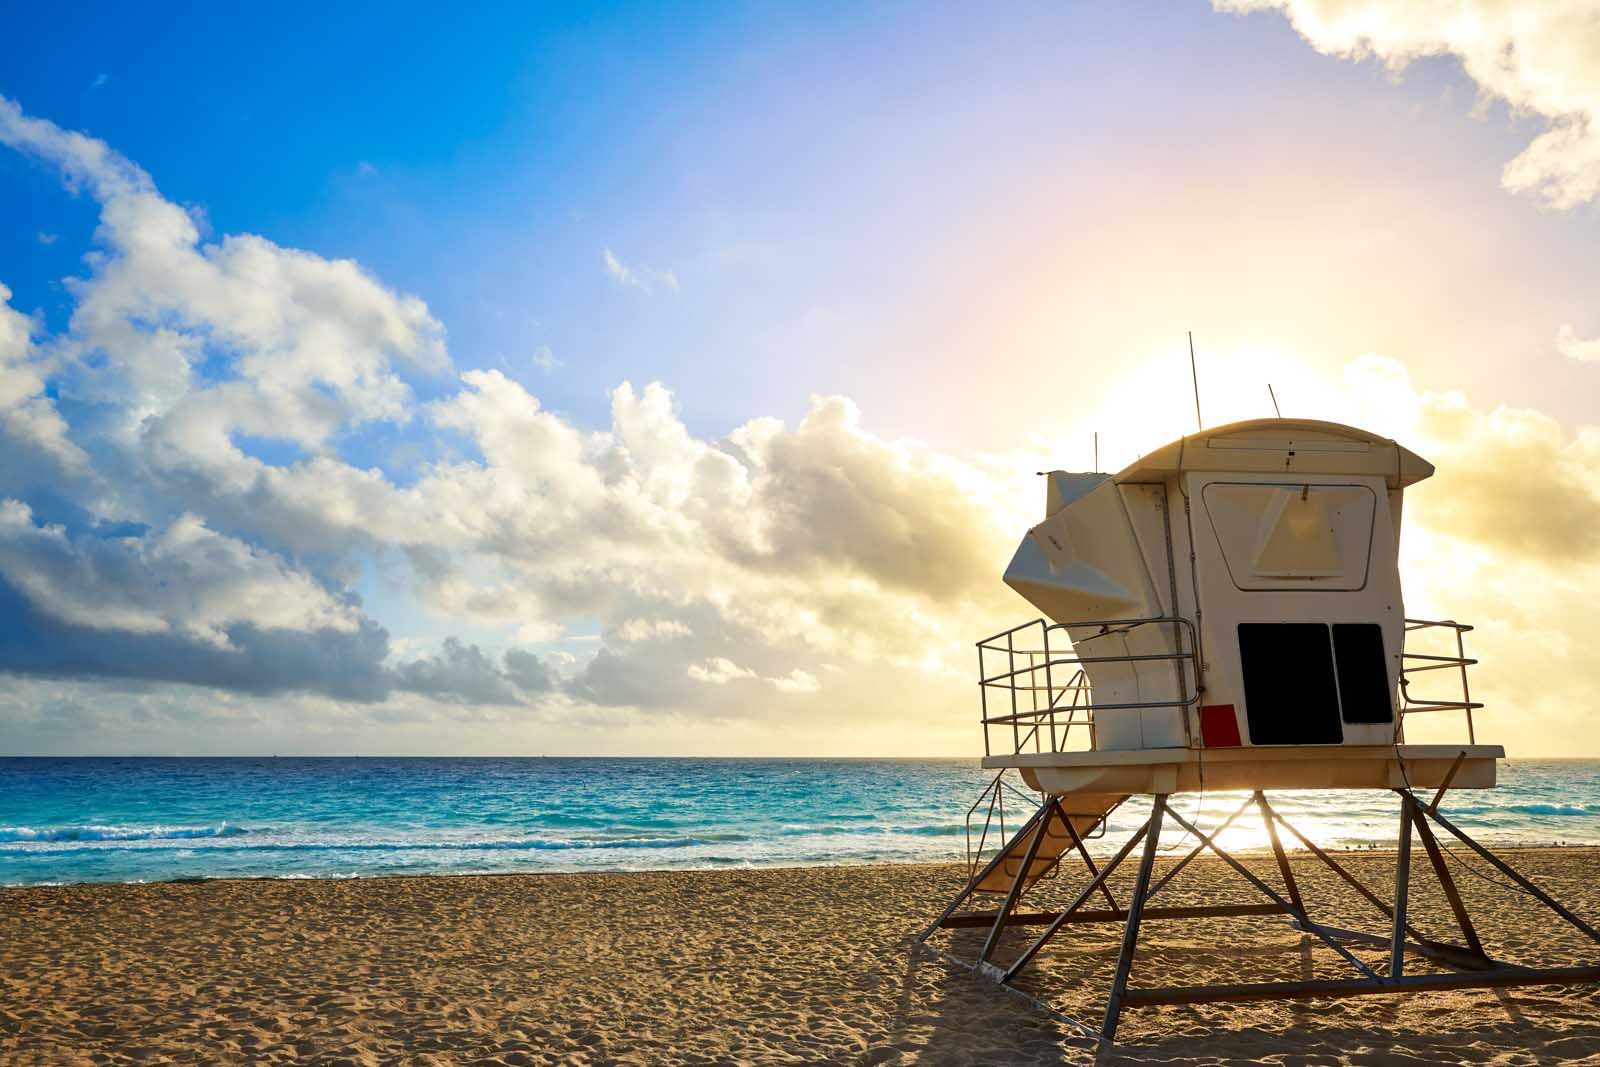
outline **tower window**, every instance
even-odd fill
[[[1385,724],[1393,721],[1394,712],[1381,626],[1375,623],[1339,623],[1332,626],[1334,654],[1344,721],[1352,724]]]
[[[1240,623],[1238,628],[1247,720],[1252,745],[1340,744],[1343,740],[1332,650],[1326,623]]]

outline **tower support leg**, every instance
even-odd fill
[[[1263,791],[1257,790],[1254,794],[1254,800],[1261,814],[1280,873],[1290,900],[1296,910],[1304,914],[1305,910],[1303,901],[1289,861],[1278,834],[1272,811],[1268,806]]]
[[[1121,913],[1120,909],[1115,898],[1104,881],[1099,879],[1099,870],[1088,852],[1082,839],[1076,830],[1070,817],[1063,812],[1063,820],[1074,847],[1081,857],[1092,879],[1100,881],[1100,889],[1113,913]]]
[[[1418,803],[1416,807],[1422,814],[1446,830],[1490,864],[1591,939],[1600,944],[1600,932],[1566,908],[1531,881],[1493,853],[1463,832],[1436,810],[1423,808]]]
[[[1395,902],[1393,908],[1389,976],[1391,980],[1400,978],[1403,974],[1406,927],[1406,918],[1409,884],[1410,852],[1412,832],[1412,815],[1411,804],[1402,801],[1397,849],[1395,884]]]
[[[999,977],[1001,983],[1009,983],[1059,930],[1063,925],[1070,921],[1083,905],[1122,863],[1150,830],[1151,823],[1148,819],[1123,845],[1113,857],[1067,907],[1053,919],[1041,935],[1021,953]]]
[[[1469,953],[1478,959],[1485,968],[1492,966],[1492,962],[1488,959],[1438,843],[1424,814],[1414,814],[1413,820],[1417,834],[1423,845],[1440,884],[1444,892]],[[1420,804],[1412,795],[1406,794],[1403,802],[1411,806],[1415,812],[1420,812]]]
[[[1124,933],[1101,1032],[1104,1041],[1113,1041],[1120,1019],[1123,998],[1125,994],[1135,952],[1144,908],[1148,894],[1167,798],[1167,794],[1157,794],[1154,799],[1143,851],[1124,928]]]
[[[918,941],[923,942],[939,927],[990,927],[981,958],[976,964],[941,956],[1009,984],[1064,924],[1121,922],[1123,930],[1103,1023],[1098,1031],[1076,1019],[1069,1021],[1108,1042],[1115,1039],[1123,1009],[1147,1005],[1347,997],[1441,990],[1600,983],[1600,963],[1574,967],[1542,968],[1492,959],[1486,954],[1449,867],[1442,829],[1593,941],[1600,944],[1600,932],[1409,790],[1396,790],[1401,800],[1393,905],[1386,902],[1272,808],[1259,791],[1223,823],[1224,827],[1252,804],[1263,814],[1285,891],[1280,892],[1216,843],[1220,828],[1207,834],[1171,806],[1168,794],[1154,796],[1150,816],[1102,867],[1082,856],[1093,876],[1062,911],[1014,912],[1017,900],[1029,890],[1028,877],[1055,815],[1068,819],[1059,799],[1051,796],[983,872],[973,879]],[[1129,988],[1143,921],[1284,914],[1351,965],[1360,978],[1234,983],[1184,987]],[[1286,830],[1387,919],[1391,934],[1339,929],[1310,922],[1278,830]],[[1151,898],[1202,850],[1209,851],[1271,902],[1255,905],[1151,906]],[[1466,945],[1434,941],[1422,935],[1408,919],[1412,832],[1421,838]],[[1144,846],[1128,908],[1094,912],[1082,909],[1142,841]],[[955,914],[1006,858],[1022,864],[1010,881],[1004,905],[996,912]],[[1152,879],[1163,826],[1169,822],[1197,839],[1199,845],[1159,881]],[[988,962],[1006,925],[1049,924],[1005,969]],[[1390,951],[1387,974],[1352,954],[1347,941]],[[1405,974],[1404,955],[1410,950],[1457,973]],[[1066,820],[1071,844],[1086,853],[1074,827]]]

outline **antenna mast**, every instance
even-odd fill
[[[1272,400],[1276,416],[1280,419],[1282,418],[1281,411],[1277,402],[1273,388],[1270,382],[1268,383],[1269,395]]]
[[[1201,417],[1200,401],[1198,389],[1198,380],[1193,341],[1192,330],[1188,333],[1189,347],[1189,352],[1191,359],[1191,366],[1197,422],[1197,430],[1203,430],[1203,421]]]

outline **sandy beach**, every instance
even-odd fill
[[[958,867],[884,867],[63,886],[0,890],[0,1063],[22,1065],[154,1063],[411,1064],[539,1064],[1044,1063],[1093,1060],[1094,1050],[1063,1021],[905,943],[960,883]],[[1099,1054],[1100,1063],[1600,1063],[1600,991],[1526,988],[1308,1002],[1135,1009],[1126,1014],[1117,1049]],[[1341,976],[1339,959],[1274,916],[1149,924],[1133,984]],[[1521,963],[1590,964],[1599,954],[1522,894],[1465,872],[1458,877],[1490,952]],[[1080,925],[1045,951],[1020,985],[1067,1013],[1098,1022],[1119,927]],[[1600,850],[1542,849],[1506,853],[1515,863],[1588,917],[1600,916]],[[1163,903],[1253,902],[1252,890],[1218,862],[1198,861],[1163,894]],[[1296,860],[1309,907],[1328,921],[1381,930],[1381,921],[1306,859]],[[1448,914],[1424,862],[1414,880],[1414,912],[1425,931],[1448,934]],[[1391,857],[1362,852],[1341,858],[1384,896]],[[970,958],[980,931],[941,933],[936,942]],[[1053,884],[1032,900],[1042,903],[1069,887]],[[1021,946],[1021,932],[1000,947],[1005,958]],[[1271,858],[1252,857],[1252,867],[1269,876]]]

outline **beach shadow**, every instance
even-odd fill
[[[1287,1029],[1274,1026],[1251,1026],[1132,1039],[1104,1050],[1096,1061],[1109,1067],[1157,1062],[1170,1067],[1227,1062],[1270,1062],[1288,1064],[1355,1063],[1417,1067],[1442,1063],[1508,1062],[1508,1052],[1520,1052],[1540,1063],[1567,1062],[1600,1054],[1600,1028],[1593,1025],[1571,1026],[1571,1019],[1557,1019],[1544,1024],[1526,1022],[1513,1026],[1485,1021],[1486,1025],[1469,1028],[1444,1028],[1436,1031],[1393,1033],[1366,1020],[1344,1020],[1324,1016],[1320,1021]],[[1525,1058],[1511,1057],[1509,1062],[1526,1062]]]
[[[1016,979],[1014,992],[969,969],[989,933],[985,927],[939,931],[930,945],[962,961],[907,950],[891,1040],[901,1056],[869,1055],[869,1063],[1031,1063],[1162,1064],[1166,1067],[1243,1062],[1306,1065],[1331,1063],[1414,1064],[1600,1061],[1600,993],[1531,989],[1126,1008],[1116,1045],[1102,1046],[1065,1020],[1098,1029],[1119,950],[1121,929],[1116,923],[1067,926]],[[1141,937],[1130,987],[1320,979],[1356,976],[1353,968],[1314,934],[1284,930],[1282,916],[1253,916],[1205,924],[1152,923]],[[1317,921],[1381,935],[1374,914],[1329,875],[1311,867],[1301,886],[1326,900],[1306,900]],[[1413,884],[1413,912],[1425,929],[1452,920],[1441,891],[1420,879]],[[1243,903],[1202,877],[1191,889],[1179,881],[1162,904]],[[993,958],[1003,968],[1032,941],[1037,926],[1005,930]],[[1345,945],[1364,963],[1382,974],[1388,948],[1356,942]],[[1063,905],[1046,892],[1029,909],[1043,912]],[[1437,967],[1418,958],[1416,965],[1426,972]]]
[[[889,1051],[901,1053],[903,1062],[932,1065],[983,1063],[1092,1063],[1097,1042],[1076,1025],[1093,1028],[1087,1021],[1072,1019],[1019,990],[1002,986],[968,968],[961,957],[907,939],[907,959],[890,1046],[881,1050],[869,1050],[861,1063],[885,1063]]]
[[[1458,1000],[1378,997],[1127,1010],[1117,1045],[1099,1044],[1063,1021],[1074,1011],[1079,1024],[1098,1026],[1105,991],[1085,977],[1064,1000],[1050,995],[1049,967],[1041,984],[1020,980],[1018,989],[1010,992],[954,960],[908,944],[893,1038],[905,1061],[921,1064],[1040,1062],[1093,1063],[1107,1067],[1155,1062],[1171,1067],[1229,1062],[1265,1062],[1306,1065],[1336,1062],[1418,1067],[1443,1062],[1496,1062],[1515,1049],[1537,1057],[1537,1062],[1561,1062],[1600,1055],[1600,1022],[1574,1021],[1569,1002],[1543,1017],[1520,1006],[1541,1002],[1494,989],[1494,1007],[1481,995],[1476,1006]],[[1321,941],[1305,934],[1291,950],[1294,976],[1309,981],[1337,957],[1322,951]],[[1213,950],[1192,946],[1154,946],[1143,962],[1157,974],[1163,961],[1201,958]],[[1109,973],[1117,952],[1113,945],[1071,951],[1069,966],[1093,962],[1088,971]],[[964,961],[977,956],[984,932],[956,931],[944,947]],[[1284,945],[1231,946],[1230,957],[1283,958]],[[996,959],[1011,959],[1025,941],[1003,937]]]
[[[1494,994],[1501,1007],[1514,1025],[1523,1026],[1528,1024],[1528,1018],[1520,1009],[1516,1003],[1512,994],[1507,989],[1495,989]]]

